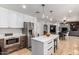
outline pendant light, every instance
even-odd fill
[[[52,21],[52,12],[54,11],[50,10],[49,12],[51,17],[49,19],[49,15],[46,15],[45,12],[45,6],[47,5],[43,4],[41,5],[43,10],[42,18],[45,19],[43,18],[48,19],[51,21]]]
[[[50,17],[51,15],[50,20],[50,21],[54,20],[52,18],[52,12],[54,11],[50,10],[50,15],[51,13]]]
[[[44,11],[45,4],[42,4],[43,12],[42,17],[44,20],[45,16],[45,9]]]

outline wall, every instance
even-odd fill
[[[60,27],[56,24],[44,21],[38,21],[37,24],[37,31],[36,29],[37,33],[37,34],[41,35],[39,36],[43,35],[44,28],[43,30],[44,23],[45,24],[49,25],[48,26],[48,31],[50,34],[50,25],[56,25],[56,34],[58,34],[59,30],[58,28]]]

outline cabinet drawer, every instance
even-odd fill
[[[52,41],[49,41],[48,44],[52,44]]]
[[[4,41],[4,39],[0,39],[0,43],[3,43]]]
[[[53,46],[52,46],[49,48],[48,48],[47,52],[48,50],[48,55],[52,55],[53,51]]]
[[[8,54],[15,51],[19,50],[19,44],[13,46],[6,48],[5,47],[5,52]]]
[[[51,40],[47,42],[47,46],[49,49],[52,45],[53,47],[53,41]]]
[[[0,39],[0,46],[4,47],[4,39]]]
[[[52,50],[53,47],[51,46],[52,47],[48,48],[48,51]]]

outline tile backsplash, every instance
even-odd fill
[[[0,28],[0,35],[4,35],[6,33],[22,33],[22,29],[16,28]]]

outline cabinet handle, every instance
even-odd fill
[[[49,51],[52,47],[51,47],[47,50]]]
[[[52,43],[52,41],[48,43],[48,44]]]

